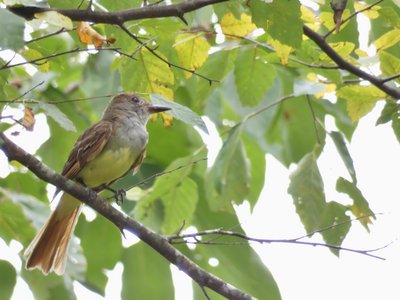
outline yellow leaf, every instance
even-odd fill
[[[321,99],[326,93],[330,93],[336,90],[336,84],[332,83],[326,85],[326,89],[323,91],[319,93],[315,94],[315,96],[317,99]]]
[[[222,29],[223,33],[227,35],[226,38],[229,39],[235,39],[237,38],[231,36],[231,37],[228,35],[244,36],[248,35],[248,34],[256,29],[256,25],[252,23],[251,18],[250,16],[243,13],[241,15],[240,20],[236,19],[233,15],[232,13],[228,13],[223,16],[223,17],[220,24]]]
[[[269,38],[268,41],[268,43],[272,45],[274,48],[278,57],[279,57],[281,64],[286,65],[288,64],[289,56],[293,48],[287,45],[283,44],[278,40],[275,40],[271,38]]]
[[[355,53],[360,57],[368,57],[368,56],[367,52],[364,51],[358,48],[358,49],[355,50]]]
[[[364,116],[371,111],[374,107],[377,101],[382,99],[385,97],[385,93],[374,86],[359,86],[346,86],[342,88],[337,91],[337,96],[343,98],[347,100],[347,110],[349,116],[353,122],[357,122],[360,118]]]
[[[106,38],[101,35],[91,27],[90,27],[89,23],[85,22],[79,22],[77,28],[77,33],[79,38],[82,43],[89,45],[93,45],[97,48],[101,48],[101,47],[105,42],[111,44],[115,42],[115,38]]]
[[[301,5],[301,18],[304,22],[309,23],[315,23],[317,21],[317,17],[316,16],[313,12],[312,10],[307,7],[303,5]]]
[[[31,108],[27,106],[25,106],[24,109],[24,115],[22,119],[20,121],[22,126],[29,131],[31,131],[34,129],[35,119],[34,113],[33,113]]]
[[[388,32],[387,32],[377,39],[374,43],[374,44],[378,51],[379,50],[385,49],[390,47],[396,44],[400,41],[400,29],[395,29]]]
[[[34,14],[35,18],[47,21],[49,24],[64,28],[68,30],[72,30],[73,26],[72,22],[70,18],[59,13],[54,11],[46,11],[48,12],[44,12],[36,13]]]
[[[331,12],[321,12],[320,17],[322,24],[329,30],[336,28],[336,25],[334,21],[334,14]],[[350,16],[351,13],[350,13],[349,9],[345,9],[342,14],[341,17],[342,21],[343,20]],[[342,28],[346,27],[349,22],[347,22],[345,23],[340,25],[340,28]]]
[[[379,11],[381,8],[380,6],[376,5],[372,7],[362,12],[362,13],[370,19],[375,19],[379,17]],[[356,11],[359,11],[366,8],[368,5],[359,1],[355,1],[354,3],[354,7]]]
[[[343,57],[350,55],[355,47],[355,44],[350,42],[337,42],[335,43],[329,43],[329,44],[337,53]],[[322,53],[319,57],[320,60],[326,60],[330,61],[331,59],[324,53]]]
[[[208,58],[208,52],[210,48],[210,45],[200,34],[184,33],[183,34],[179,34],[176,38],[174,46],[177,52],[178,58],[182,66],[186,68],[194,71],[201,67]],[[193,73],[185,72],[185,76],[187,79],[191,77]]]
[[[31,61],[39,59],[43,57],[40,52],[34,49],[28,49],[24,51],[23,52],[22,54],[27,61]],[[50,65],[48,61],[44,59],[43,60],[39,60],[34,63],[38,70],[43,73],[48,72]]]

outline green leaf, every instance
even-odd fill
[[[350,208],[353,215],[359,218],[360,223],[365,227],[367,231],[369,231],[368,224],[372,224],[372,219],[376,219],[375,218],[373,211],[369,208],[369,204],[355,184],[341,177],[337,180],[336,187],[336,191],[347,194],[353,201],[353,206],[352,204]]]
[[[400,143],[400,111],[397,111],[396,113],[392,115],[392,128],[399,143]]]
[[[0,8],[0,27],[3,33],[0,37],[0,48],[7,48],[15,50],[22,48],[24,44],[23,35],[25,24],[23,19],[11,13],[4,8]]]
[[[265,171],[266,167],[265,160],[265,154],[260,147],[257,142],[250,137],[245,134],[243,137],[245,149],[249,160],[250,166],[250,183],[249,181],[250,188],[248,196],[246,197],[249,202],[252,210],[256,204],[258,200],[265,183]]]
[[[49,210],[48,206],[28,195],[18,193],[0,187],[0,202],[1,206],[0,215],[0,234],[2,238],[9,242],[13,239],[16,239],[24,245],[27,245],[30,240],[34,235],[35,231],[33,227],[38,228],[43,224],[48,215]]]
[[[1,290],[0,296],[0,300],[6,300],[11,299],[16,283],[16,271],[12,265],[12,264],[7,261],[3,260],[0,260],[0,292]]]
[[[323,181],[317,165],[315,154],[311,153],[307,153],[299,163],[296,170],[290,175],[290,182],[288,191],[293,198],[296,211],[300,218],[306,230],[307,234],[313,233],[320,228],[321,221],[321,217],[326,209],[326,205]]]
[[[182,181],[177,188],[176,191],[170,192],[161,198],[163,202],[165,209],[165,213],[164,222],[162,228],[163,233],[170,234],[175,233],[185,224],[191,224],[192,218],[195,211],[198,199],[198,195],[197,184],[191,179],[186,177]]]
[[[187,255],[195,262],[203,268],[221,278],[228,283],[248,293],[256,299],[260,299],[277,300],[281,299],[278,287],[272,275],[266,266],[262,262],[260,258],[251,246],[246,243],[239,245],[218,245],[218,243],[226,243],[244,242],[243,240],[239,240],[226,237],[220,237],[216,240],[212,237],[203,237],[202,240],[216,241],[217,245],[197,245],[195,250],[181,249]],[[241,227],[237,216],[226,212],[216,212],[210,209],[203,193],[198,206],[194,226],[200,231],[215,228],[220,228],[233,231],[244,233]],[[212,266],[208,263],[210,258],[215,258],[218,262],[218,266]],[[213,297],[215,293],[210,293],[212,299],[222,299],[222,297]],[[201,182],[197,182],[201,186],[207,183]]]
[[[347,107],[348,113],[353,122],[357,121],[368,113],[374,108],[377,101],[381,99],[385,98],[386,94],[374,86],[367,86],[354,85],[350,86],[345,86],[337,91],[337,96],[343,98],[347,100]]]
[[[122,287],[121,298],[129,300],[132,299],[157,299],[174,300],[174,287],[168,261],[158,253],[142,242],[140,242],[124,250],[122,260],[124,267],[122,278]]]
[[[251,2],[251,9],[253,22],[259,27],[263,28],[273,38],[278,40],[282,43],[295,48],[299,48],[302,41],[302,33],[303,35],[300,7],[300,1],[274,1],[271,3],[266,3],[266,1],[260,0],[255,0]]]
[[[400,59],[393,55],[385,51],[380,51],[379,54],[380,63],[380,67],[382,71],[386,76],[390,76],[395,75],[400,73]],[[400,78],[397,78],[396,81],[400,83]]]
[[[240,49],[237,59],[234,71],[235,77],[235,82],[240,99],[242,104],[252,106],[256,105],[265,95],[265,94],[272,85],[273,82],[276,75],[275,69],[273,65],[265,62],[261,57],[262,52],[257,48],[253,47],[249,48]]]
[[[250,179],[249,168],[249,164],[243,144],[240,138],[243,126],[241,125],[237,125],[229,131],[229,135],[218,155],[214,164],[207,174],[207,198],[213,210],[219,210],[232,211],[231,203],[234,202],[238,204],[242,203],[244,199],[249,194],[249,183]]]
[[[103,295],[108,278],[105,273],[105,269],[111,270],[119,260],[122,253],[122,243],[120,231],[109,221],[100,215],[94,221],[90,222],[80,223],[76,231],[80,238],[84,254],[87,260],[87,264],[86,279],[84,283],[87,286]]]
[[[357,183],[356,172],[354,168],[353,161],[347,147],[344,137],[342,133],[335,131],[330,132],[331,139],[333,140],[337,150],[343,161],[352,179],[355,184]]]
[[[314,122],[312,112],[305,96],[300,97],[291,98],[280,105],[278,113],[275,116],[270,128],[266,133],[266,141],[272,146],[274,156],[276,157],[287,166],[293,162],[298,162],[306,154],[312,151],[319,142],[323,145],[325,138],[325,133],[320,126],[318,122]],[[324,112],[320,110],[319,103],[315,101],[310,101],[312,106],[317,120],[323,120]]]
[[[327,244],[336,246],[340,246],[349,231],[351,226],[351,222],[350,217],[346,215],[348,208],[343,205],[333,201],[328,203],[325,208],[323,215],[321,217],[321,223],[320,225],[322,229],[327,229],[320,232],[324,239]],[[330,248],[331,252],[338,256],[339,254],[339,249]]]
[[[64,129],[70,131],[76,131],[76,128],[69,118],[55,105],[42,102],[40,102],[37,104],[40,109],[44,110],[46,115],[50,117],[59,125]]]
[[[208,134],[207,128],[204,122],[201,117],[194,112],[189,108],[180,104],[166,99],[160,95],[155,94],[151,94],[150,97],[152,103],[172,108],[167,113],[172,115],[173,117],[186,123],[192,126],[196,126],[207,134]]]
[[[397,105],[395,103],[387,102],[382,110],[381,114],[377,121],[376,120],[376,125],[384,124],[392,120],[392,119],[395,113],[396,114],[399,109]]]
[[[374,44],[377,49],[377,51],[392,47],[393,45],[397,44],[400,40],[400,29],[394,29],[387,32],[374,41]]]
[[[47,23],[69,30],[72,30],[73,28],[72,20],[70,18],[55,11],[44,11],[46,12],[42,12],[36,13],[34,14],[35,18],[47,21]]]

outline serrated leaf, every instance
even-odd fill
[[[335,145],[337,150],[343,161],[352,179],[355,184],[357,183],[356,172],[354,168],[353,161],[347,147],[344,137],[342,133],[335,131],[333,131],[329,133],[329,134],[334,142]]]
[[[329,228],[328,230],[324,230],[320,232],[323,237],[325,242],[330,245],[340,246],[345,238],[351,227],[350,217],[346,215],[348,208],[343,205],[333,201],[328,203],[327,204],[324,212],[321,218],[321,228]],[[330,251],[339,257],[339,249],[330,248]]]
[[[240,14],[240,19],[235,18],[235,17],[231,12],[225,14],[220,23],[221,27],[223,33],[227,35],[226,38],[229,39],[235,39],[234,37],[230,37],[229,35],[244,36],[248,35],[248,34],[256,29],[256,27],[254,23],[252,23],[251,18],[250,16],[244,13]]]
[[[168,113],[175,118],[184,122],[192,126],[196,126],[207,134],[208,134],[207,128],[202,118],[189,108],[178,103],[170,101],[164,98],[160,95],[155,94],[151,94],[150,97],[152,103],[172,108]]]
[[[323,182],[316,160],[314,153],[307,153],[299,163],[296,170],[290,175],[290,182],[288,190],[289,194],[292,196],[296,210],[308,234],[320,229],[321,217],[324,212],[326,205]]]
[[[400,40],[400,29],[394,29],[388,32],[387,32],[374,41],[374,44],[377,49],[377,51],[392,47],[393,45],[397,44]]]
[[[274,66],[266,62],[262,58],[262,52],[257,48],[250,47],[252,48],[245,48],[240,50],[237,58],[234,71],[235,79],[235,83],[241,102],[244,106],[253,106],[259,103],[273,83],[276,73]]]
[[[169,262],[162,256],[147,245],[142,242],[140,242],[124,250],[122,260],[124,267],[122,278],[122,286],[121,297],[124,300],[139,299],[153,299],[174,300],[174,287]]]
[[[55,11],[47,11],[45,12],[35,13],[34,16],[38,19],[47,21],[50,24],[67,29],[68,30],[72,30],[73,28],[72,20],[70,18]]]
[[[50,117],[59,125],[64,129],[66,130],[75,132],[76,130],[75,126],[67,116],[59,109],[58,109],[56,105],[43,102],[40,102],[37,104],[40,109],[44,110],[46,115]]]
[[[208,52],[210,48],[210,45],[204,37],[201,34],[183,33],[177,36],[175,41],[174,48],[176,49],[179,60],[182,66],[188,69],[195,71],[202,66],[208,57]],[[185,72],[185,77],[188,79],[194,74],[190,72]]]
[[[7,300],[11,299],[16,283],[17,275],[15,268],[13,266],[10,262],[4,260],[0,260],[0,292],[1,290],[0,296],[0,300]]]
[[[0,47],[4,49],[8,49],[6,48],[17,50],[22,47],[23,47],[24,43],[23,37],[25,25],[25,23],[23,19],[15,15],[3,8],[0,8],[0,27],[3,33],[0,36]]]
[[[385,51],[380,51],[379,54],[380,63],[380,67],[382,71],[385,75],[390,76],[395,75],[400,73],[400,59],[393,55]],[[398,78],[394,80],[398,81],[396,82],[400,82],[400,78]]]
[[[170,192],[162,197],[162,200],[165,208],[164,221],[162,227],[163,233],[168,234],[176,233],[182,226],[184,224],[191,224],[192,218],[195,211],[198,199],[198,194],[197,185],[194,181],[187,177],[180,182],[180,183],[176,190]]]
[[[364,116],[368,113],[374,108],[377,101],[384,98],[386,96],[385,93],[374,86],[366,86],[355,85],[351,86],[345,86],[337,91],[337,96],[343,98],[347,100],[347,109],[349,116],[353,122],[357,122],[360,118]]]
[[[168,99],[173,99],[173,92],[174,76],[172,71],[168,64],[151,54],[148,50],[143,47],[135,56],[137,61],[127,57],[123,57],[120,62],[119,68],[121,75],[122,88],[126,91],[130,91],[140,93],[159,94]],[[165,58],[163,54],[157,52],[161,57]]]
[[[368,232],[369,230],[368,225],[372,223],[372,219],[376,219],[372,210],[371,210],[367,201],[362,194],[355,184],[341,177],[337,180],[336,187],[336,191],[347,194],[353,201],[353,203],[350,207],[351,211],[355,217],[359,218],[360,223],[365,227]]]

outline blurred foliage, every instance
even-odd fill
[[[59,172],[80,132],[99,119],[111,95],[121,91],[132,91],[144,94],[156,101],[174,100],[177,114],[172,126],[164,127],[156,119],[148,124],[150,139],[146,160],[138,174],[124,178],[115,185],[119,188],[129,189],[151,175],[164,171],[168,173],[146,182],[129,191],[127,200],[122,207],[124,211],[158,232],[169,235],[192,225],[199,230],[221,228],[242,231],[233,206],[248,201],[254,210],[263,187],[266,168],[265,154],[271,154],[287,167],[296,164],[288,191],[292,195],[297,212],[308,234],[349,220],[349,213],[360,219],[367,230],[373,214],[357,185],[356,171],[347,146],[360,119],[373,109],[378,101],[387,102],[376,124],[390,123],[400,142],[400,105],[374,86],[357,81],[353,74],[329,68],[335,65],[316,45],[301,33],[304,24],[324,35],[334,28],[333,13],[328,0],[314,1],[313,7],[306,7],[298,1],[233,0],[200,9],[186,14],[187,26],[177,18],[164,18],[137,20],[126,23],[127,28],[145,44],[140,45],[121,29],[113,25],[94,24],[92,35],[105,40],[102,48],[97,50],[80,43],[76,30],[64,31],[53,35],[66,20],[52,19],[50,25],[48,15],[28,22],[0,6],[0,101],[0,109],[11,108],[24,111],[21,100],[29,104],[34,114],[45,113],[51,136],[34,155]],[[81,217],[76,230],[80,243],[74,240],[71,247],[71,257],[64,277],[17,270],[8,262],[0,261],[0,299],[10,299],[18,275],[26,281],[37,299],[74,299],[72,284],[75,279],[96,293],[103,294],[108,280],[107,273],[118,263],[123,264],[122,299],[174,299],[174,289],[169,265],[166,260],[142,243],[124,249],[121,234],[106,220],[99,216],[90,222]],[[362,13],[372,24],[368,43],[377,47],[376,53],[368,54],[359,49],[359,33],[355,16],[326,38],[328,43],[346,60],[366,70],[379,62],[382,76],[390,77],[400,73],[399,6],[393,1],[384,1]],[[48,215],[46,200],[46,184],[19,166],[11,165],[10,174],[0,182],[0,237],[7,243],[15,239],[26,246]],[[215,246],[199,245],[193,249],[181,244],[178,248],[204,268],[260,299],[280,299],[279,289],[268,269],[249,245],[238,246]],[[332,138],[352,180],[341,177],[337,180],[337,191],[347,194],[352,201],[351,205],[344,205],[326,198],[317,160],[328,138]],[[214,165],[208,168],[203,158],[207,156],[207,149],[193,126],[205,127],[194,113],[207,116],[216,126],[223,143]],[[351,226],[351,222],[321,233],[326,243],[340,246]],[[142,1],[120,1],[100,0],[92,4],[113,11],[141,7]],[[343,11],[343,19],[373,3],[369,1],[351,1]],[[46,5],[58,8],[77,8],[81,1],[51,0]],[[330,133],[324,128],[327,115],[334,118],[337,129]],[[8,5],[14,3],[35,5],[35,1],[9,1],[1,1]],[[202,291],[194,284],[194,298],[204,299]],[[210,266],[209,258],[218,259],[218,266]],[[12,66],[26,59],[36,62]],[[222,298],[210,291],[211,299]],[[1,131],[10,126],[1,122]],[[390,84],[399,83],[398,76]],[[90,1],[83,1],[84,8]],[[17,125],[17,131],[25,130]]]

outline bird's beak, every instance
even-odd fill
[[[148,111],[151,113],[149,114],[162,112],[166,111],[171,110],[171,108],[162,106],[154,105],[150,104],[148,107]]]

